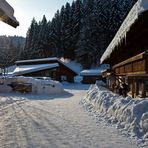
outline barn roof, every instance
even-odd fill
[[[20,75],[34,72],[41,71],[42,70],[55,68],[59,66],[59,64],[57,63],[53,63],[55,64],[43,64],[29,65],[20,65],[16,67],[13,73],[13,75]]]
[[[124,38],[126,41],[126,36],[127,34],[130,30],[132,25],[134,25],[134,24],[138,19],[141,14],[147,11],[148,11],[148,0],[138,0],[136,4],[133,7],[129,13],[119,29],[115,36],[111,42],[102,56],[100,60],[101,64],[102,63],[107,59],[110,58],[111,55],[116,48],[121,42]]]
[[[16,28],[19,24],[19,23],[14,16],[14,9],[4,0],[0,0],[0,20]]]
[[[76,75],[78,74],[76,70],[69,65],[58,58],[57,57],[53,57],[51,58],[47,58],[37,59],[23,60],[17,61],[14,63],[18,65],[21,64],[25,64],[23,65],[30,63],[38,63],[36,62],[40,63],[38,62],[44,62],[53,61],[59,63],[63,65],[71,71]]]
[[[55,57],[51,58],[46,58],[36,59],[22,60],[16,61],[15,64],[19,64],[24,63],[22,64],[28,63],[35,62],[33,63],[38,62],[47,61],[60,60],[59,58]]]

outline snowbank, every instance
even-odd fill
[[[25,77],[19,76],[21,77],[8,77],[2,78],[1,76],[0,81],[0,92],[12,92],[12,88],[8,85],[11,84],[13,82],[27,83],[31,83],[32,87],[32,93],[39,94],[53,94],[62,93],[64,91],[63,86],[62,84],[57,81],[49,80],[45,80],[37,79],[30,77]]]
[[[132,136],[133,137],[137,138],[148,139],[148,99],[141,99],[143,100],[134,99],[130,97],[123,98],[123,97],[113,93],[104,87],[103,88],[102,83],[97,82],[99,84],[91,85],[87,93],[87,96],[80,101],[89,112],[94,112],[96,117],[104,117],[109,123],[114,124],[112,123],[117,124],[117,128],[122,129]]]

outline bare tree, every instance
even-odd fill
[[[18,59],[20,56],[21,50],[18,48],[10,48],[12,49],[8,48],[3,48],[5,49],[1,49],[0,52],[0,67],[2,71],[4,76],[6,76],[7,72],[7,67],[13,65],[16,60],[18,60]]]

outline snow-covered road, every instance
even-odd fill
[[[81,105],[79,105],[80,100],[86,93],[88,86],[74,84],[72,85],[64,85],[66,92],[61,95],[44,96],[38,95],[39,96],[23,95],[19,95],[15,96],[11,94],[7,95],[3,94],[4,97],[1,95],[0,99],[4,101],[0,101],[0,148],[137,148],[137,146],[127,138],[122,136],[118,134],[117,130],[112,127],[107,126],[102,124],[103,123],[96,124],[95,120],[85,112]],[[6,100],[3,98],[8,98]]]

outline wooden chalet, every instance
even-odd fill
[[[110,77],[110,83],[116,82],[116,85],[120,85],[121,83],[125,81],[128,83],[129,89],[129,93],[133,97],[148,97],[148,1],[146,0],[139,0],[133,7],[129,13],[116,34],[114,38],[104,53],[101,58],[101,63],[106,63],[111,65],[111,71],[107,74],[105,75]]]
[[[15,63],[17,67],[15,68],[19,70],[15,70],[14,72],[14,76],[23,76],[40,77],[50,77],[55,80],[60,81],[74,82],[74,78],[77,74],[78,75],[71,67],[59,59],[55,57],[56,58],[48,58],[38,59],[28,60],[16,61]]]
[[[4,0],[0,0],[0,20],[16,28],[19,24],[19,23],[14,16],[14,9]]]

